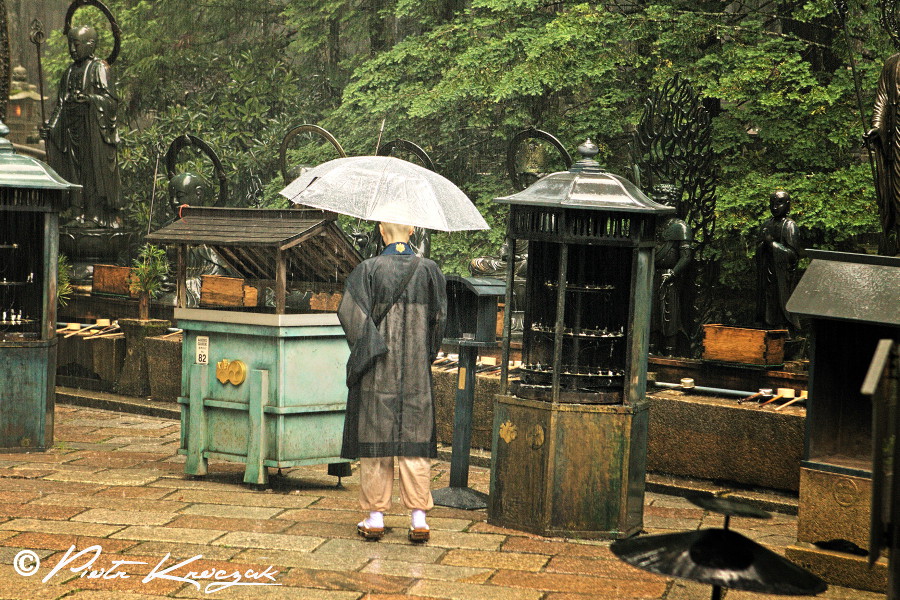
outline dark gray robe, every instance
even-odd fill
[[[441,271],[433,261],[408,255],[382,255],[364,261],[348,276],[338,314],[351,350],[347,366],[348,399],[341,457],[348,458],[393,456],[436,457],[435,415],[432,394],[431,365],[440,347],[446,320],[446,283]],[[417,269],[399,298],[378,325],[373,321],[394,297],[409,268]]]

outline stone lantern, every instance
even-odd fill
[[[17,66],[12,71],[7,121],[10,132],[8,138],[11,142],[19,144],[35,144],[39,143],[40,109],[41,97],[37,90],[37,86],[28,83],[28,77],[26,69],[21,66]]]

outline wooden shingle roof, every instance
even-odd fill
[[[183,207],[180,218],[145,237],[149,243],[191,246],[208,245],[231,267],[247,279],[276,280],[278,253],[282,252],[286,262],[287,277],[288,281],[342,281],[362,259],[357,250],[335,222],[319,210],[194,207]]]

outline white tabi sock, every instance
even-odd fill
[[[371,511],[368,517],[360,524],[370,529],[380,529],[384,528],[384,524],[383,513],[378,511]]]
[[[429,529],[429,528],[426,522],[426,511],[417,509],[412,511],[411,520],[412,518],[412,528],[415,529]]]

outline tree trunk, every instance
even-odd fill
[[[385,0],[369,0],[369,20],[368,27],[369,31],[370,49],[371,54],[374,55],[390,48],[388,27],[389,23],[381,13],[385,6]]]
[[[149,320],[149,310],[150,298],[149,293],[145,292],[141,292],[139,296],[139,320]]]

